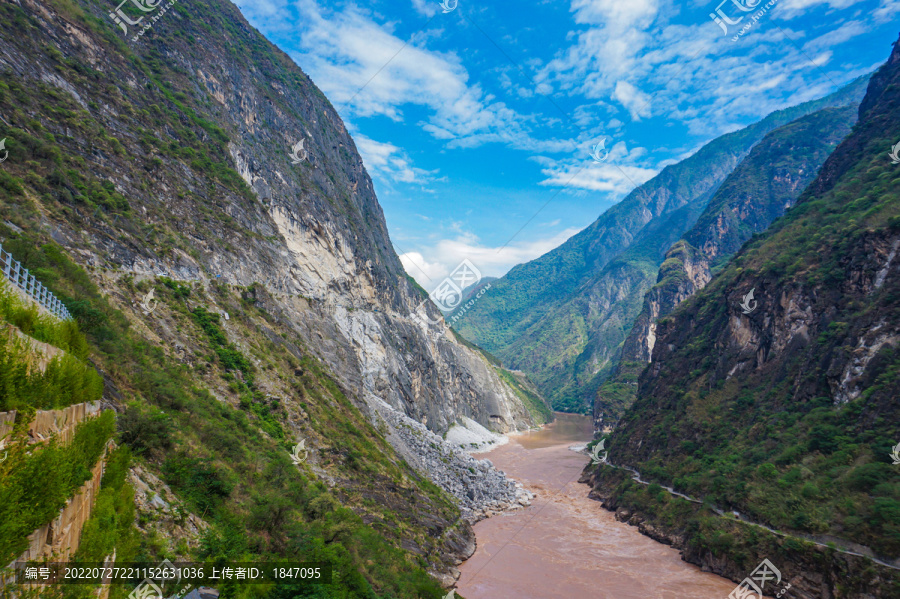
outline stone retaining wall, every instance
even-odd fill
[[[29,427],[29,443],[43,443],[50,440],[55,434],[62,445],[68,444],[73,438],[76,426],[86,419],[98,416],[101,412],[101,401],[77,404],[58,410],[38,410]],[[17,411],[10,412],[0,412],[0,449],[2,449],[8,441],[7,436],[12,432]]]
[[[15,561],[23,561],[38,560],[52,556],[55,561],[67,561],[78,549],[83,526],[90,517],[96,497],[100,489],[100,484],[105,468],[107,456],[114,443],[110,441],[101,457],[92,469],[92,476],[70,499],[54,520],[34,531],[28,538],[29,546]]]
[[[7,437],[11,434],[13,429],[16,415],[16,411],[9,412],[0,412],[0,450],[4,447],[7,441]]]

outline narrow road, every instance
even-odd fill
[[[730,516],[714,505],[709,504],[710,508],[719,516],[730,518],[748,525],[758,527],[784,538],[793,538],[812,543],[818,546],[829,548],[845,554],[867,558],[883,566],[896,570],[900,570],[900,566],[877,558],[870,548],[838,538],[825,542],[812,535],[796,534],[789,534],[772,528],[768,526],[751,520],[739,513],[732,511]],[[626,466],[620,466],[604,460],[601,464],[614,468],[625,470],[631,473],[634,481],[647,486],[653,483],[642,479],[640,474],[636,469]],[[691,502],[702,505],[703,501],[697,499],[676,491],[668,486],[656,483],[671,494]],[[846,548],[851,544],[860,549],[860,551],[856,551]]]

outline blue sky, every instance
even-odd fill
[[[237,0],[237,4],[250,23],[291,56],[335,105],[357,143],[385,213],[392,241],[408,272],[430,291],[465,257],[486,275],[499,276],[516,264],[530,260],[557,246],[664,167],[685,158],[714,137],[754,122],[775,110],[825,95],[885,62],[900,29],[900,0],[728,0],[675,2],[671,0],[560,0],[504,1],[446,0],[449,13],[435,0],[374,0],[365,3],[306,0]],[[592,161],[590,149],[602,139],[610,153],[604,162]],[[717,10],[733,23],[726,34],[709,15]],[[761,10],[765,10],[748,30],[738,34]]]

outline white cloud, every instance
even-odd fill
[[[657,0],[628,0],[627,2],[619,0],[573,0],[571,4],[571,10],[575,15],[576,22],[580,23],[605,26],[619,31],[636,26],[648,26],[656,16],[659,10],[659,4]]]
[[[626,81],[630,73],[640,70],[640,62],[645,49],[653,45],[653,38],[648,32],[659,15],[659,0],[572,0],[570,7],[575,24],[588,25],[587,29],[570,33],[576,41],[538,73],[536,80],[546,86],[555,83],[560,89],[578,92],[591,99],[605,99],[610,97],[620,81]]]
[[[865,24],[859,21],[848,21],[837,28],[811,40],[804,45],[804,49],[808,51],[817,51],[826,50],[832,47],[845,42],[857,36],[865,34],[869,28]]]
[[[500,247],[484,246],[475,235],[463,233],[453,239],[442,239],[430,247],[402,254],[400,258],[405,270],[424,288],[430,292],[466,258],[485,276],[501,276],[514,266],[535,259],[557,247],[579,231],[577,228],[568,228],[549,237],[515,243]]]
[[[337,106],[345,105],[354,114],[360,116],[383,115],[397,121],[403,118],[401,107],[407,103],[422,104],[452,111],[456,121],[472,128],[481,116],[483,107],[479,102],[481,91],[467,87],[468,74],[454,56],[430,52],[391,33],[388,27],[381,27],[353,6],[327,15],[313,0],[299,0],[297,5],[306,20],[306,30],[299,40],[303,52],[301,60],[307,66],[316,82]]]
[[[673,141],[661,130],[662,142],[645,137],[646,124],[632,131],[654,152],[652,161],[644,148],[629,149],[617,142],[606,163],[592,163],[587,149],[602,137],[625,139],[631,122],[652,119],[652,127],[676,124],[688,127],[676,153],[756,120],[773,111],[831,93],[839,83],[861,73],[864,67],[829,65],[835,47],[863,34],[870,21],[894,19],[900,10],[900,0],[882,0],[872,16],[860,14],[823,19],[808,34],[791,30],[784,21],[760,22],[737,43],[732,43],[708,17],[707,2],[677,3],[672,0],[569,0],[571,26],[561,50],[550,58],[535,49],[533,61],[523,61],[526,73],[537,72],[533,82],[508,65],[470,61],[470,49],[454,44],[447,53],[430,49],[443,29],[415,33],[408,42],[409,23],[390,22],[354,0],[327,3],[322,0],[236,0],[266,34],[290,40],[286,48],[348,120],[382,115],[401,124],[391,140],[379,141],[360,135],[349,124],[368,169],[378,180],[421,184],[436,180],[437,172],[415,167],[410,156],[419,156],[421,133],[404,138],[405,127],[418,127],[444,148],[471,148],[495,143],[528,153],[543,175],[540,185],[621,196],[676,160],[668,149],[655,146]],[[453,238],[409,254],[403,265],[412,273],[419,268],[438,282],[469,252],[489,251],[474,238],[441,230],[437,236]],[[853,6],[859,0],[780,0],[775,14],[789,19],[806,11],[835,11]],[[411,0],[419,15],[431,16],[439,12],[438,0]],[[569,107],[573,121],[565,124],[538,94]],[[534,248],[519,246],[501,251],[498,264],[514,264],[513,249],[527,255]],[[680,11],[698,12],[685,26],[668,21]],[[801,52],[783,36],[788,35],[803,47]],[[453,165],[441,162],[443,171],[452,172]]]
[[[358,133],[354,135],[354,140],[366,166],[371,175],[378,175],[396,182],[424,184],[433,180],[437,171],[430,171],[412,166],[411,161],[403,149],[390,143],[377,141]]]
[[[456,53],[429,50],[424,44],[428,34],[418,33],[409,41],[394,33],[392,24],[380,25],[353,3],[340,10],[328,10],[313,0],[297,0],[296,4],[302,19],[303,33],[297,37],[300,52],[290,53],[307,70],[314,81],[346,117],[384,116],[400,123],[407,118],[405,111],[412,106],[426,107],[428,114],[418,125],[436,139],[448,142],[448,147],[473,147],[489,143],[502,143],[519,150],[562,151],[574,148],[568,140],[540,140],[531,132],[531,124],[540,122],[539,116],[520,114],[485,91],[479,83],[473,81]]]
[[[616,85],[613,95],[614,99],[620,102],[629,112],[633,121],[638,121],[643,117],[650,117],[650,96],[642,92],[629,82],[619,80]]]
[[[861,16],[854,20],[828,19],[800,52],[785,34],[797,43],[805,34],[762,21],[737,43],[732,43],[711,20],[700,18],[692,25],[671,24],[668,20],[677,6],[672,2],[638,0],[634,3],[609,0],[570,0],[573,23],[569,36],[573,42],[540,69],[537,79],[559,93],[582,94],[585,98],[600,100],[594,110],[607,108],[609,118],[634,122],[656,116],[687,125],[689,134],[708,139],[746,125],[777,110],[836,91],[835,84],[849,81],[846,65],[824,79],[821,68],[832,60],[832,49],[866,33],[868,23]],[[851,8],[860,0],[780,0],[789,7],[781,15],[817,7],[832,10]],[[874,19],[886,19],[900,9],[900,0],[882,0]],[[623,109],[601,104],[603,100],[613,101]]]
[[[438,3],[432,0],[412,0],[413,6],[417,12],[427,17],[433,17],[437,12]]]
[[[842,9],[847,8],[864,0],[782,0],[775,9],[775,13],[778,17],[789,20],[801,15],[808,11],[809,9],[823,5],[827,5],[831,9]]]
[[[874,11],[873,15],[876,21],[880,23],[888,21],[896,17],[897,14],[900,13],[900,0],[882,0],[881,5]]]
[[[602,192],[608,192],[621,196],[626,194],[639,185],[645,182],[657,174],[657,170],[635,166],[590,162],[586,164],[569,164],[541,171],[548,177],[539,185],[552,186],[560,186],[568,188]]]
[[[544,157],[535,160],[543,165],[542,173],[547,177],[538,184],[544,186],[557,186],[566,188],[609,193],[621,197],[657,174],[659,170],[639,165],[639,160],[648,153],[645,148],[639,147],[628,150],[625,142],[619,142],[613,145],[606,160],[598,163],[589,158],[589,149],[583,149],[581,154],[584,158],[577,160],[557,161]]]
[[[425,289],[431,291],[436,284],[451,272],[445,263],[439,262],[428,262],[420,252],[407,252],[399,255],[400,260],[407,273],[411,276]]]

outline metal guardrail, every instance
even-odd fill
[[[4,251],[0,244],[0,269],[5,277],[16,286],[49,311],[55,316],[63,320],[70,320],[72,317],[65,305],[51,292],[44,286],[8,252]]]

